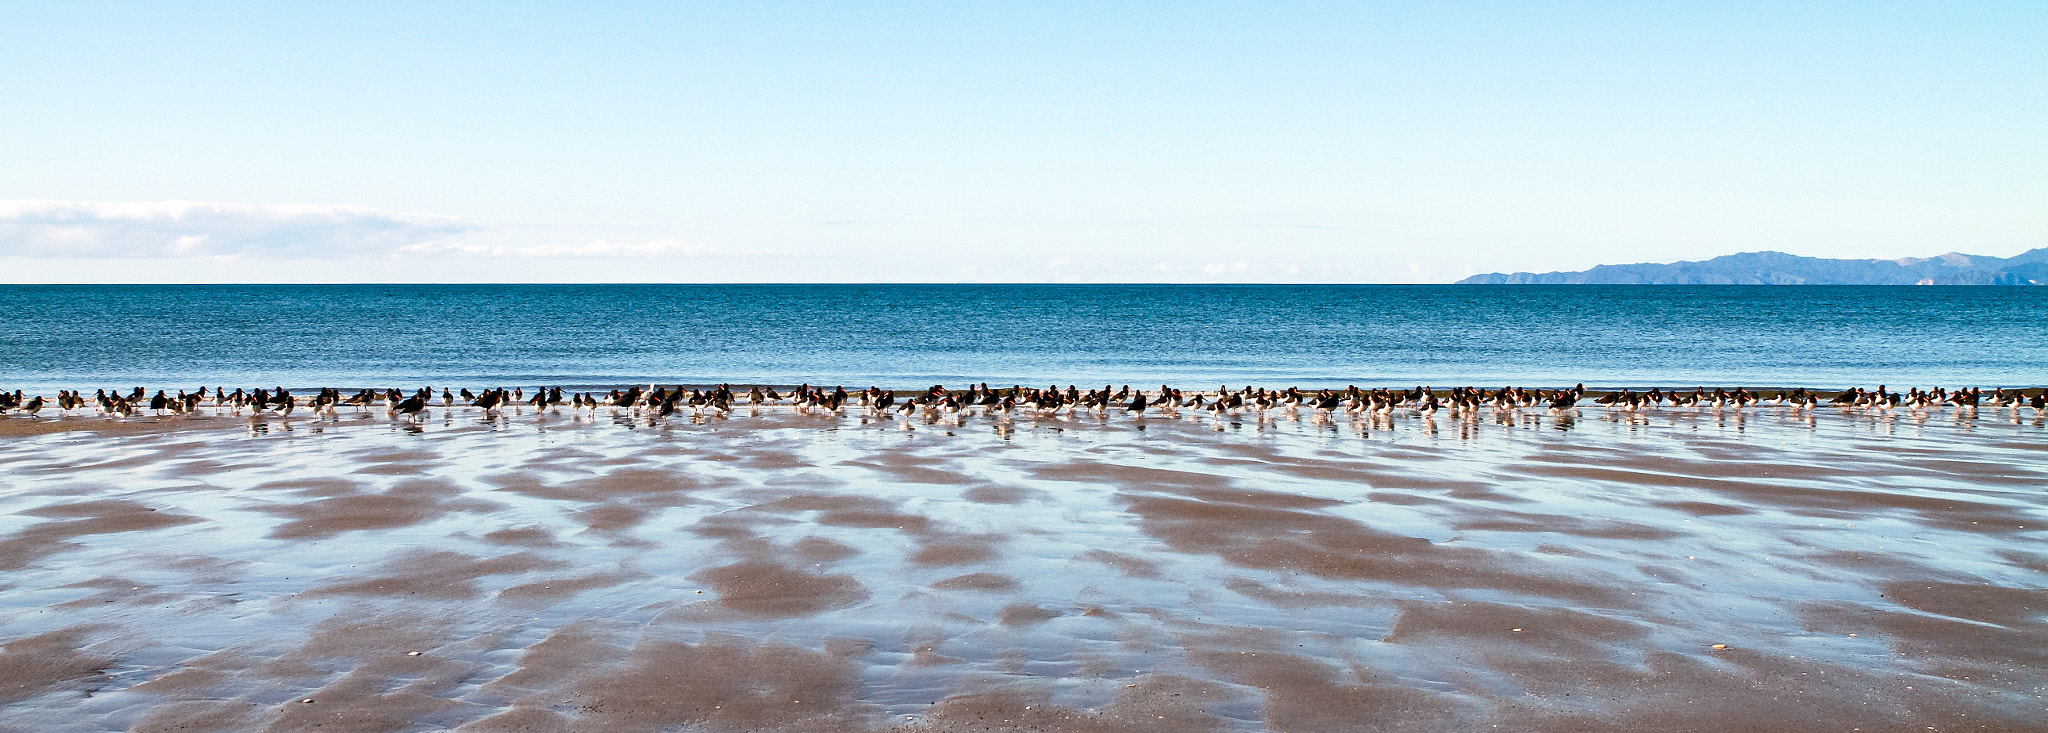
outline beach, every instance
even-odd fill
[[[1207,413],[961,414],[926,420],[774,407],[646,421],[619,410],[432,409],[416,422],[343,408],[334,418],[232,415],[73,421],[89,429],[37,430],[6,418],[0,523],[0,727],[23,730],[1488,730],[2041,730],[2048,715],[2047,427],[2022,410],[1700,409],[1628,413],[1597,408],[1351,422],[1284,408],[1220,419]]]
[[[6,3],[0,10],[0,466],[0,733],[2048,733],[2048,40],[2048,2],[1883,4],[1039,3],[458,3]]]

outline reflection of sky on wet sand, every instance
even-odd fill
[[[1308,412],[1219,422],[1203,417],[971,417],[934,423],[774,410],[651,425],[612,415],[434,413],[415,427],[370,412],[329,421],[208,418],[207,429],[48,433],[1,441],[0,724],[43,730],[471,727],[481,730],[934,726],[1000,721],[1064,729],[1342,729],[1353,726],[1552,729],[1911,728],[1962,723],[2024,729],[2043,716],[2048,670],[2047,430],[2037,418],[1986,408],[1976,416],[1674,412],[1626,417],[1586,409],[1568,426],[1541,412],[1500,419],[1324,423]]]

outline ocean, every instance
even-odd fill
[[[2032,386],[2048,383],[2047,289],[1980,287],[1113,285],[93,285],[0,287],[0,387],[47,393],[57,389],[238,387],[603,386],[651,382],[875,385],[906,390],[940,384],[1263,386],[1700,386]]]

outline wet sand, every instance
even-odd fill
[[[652,731],[657,730],[1203,730],[2048,731],[2048,425],[2003,409],[1925,415],[1767,409],[1619,414],[1588,407],[1567,424],[1542,411],[1467,421],[1405,417],[1382,423],[1322,423],[1309,411],[1217,422],[1207,414],[890,420],[778,409],[651,425],[611,413],[433,411],[417,425],[344,410],[338,419],[141,420],[56,430],[0,419],[0,730]]]

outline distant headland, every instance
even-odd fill
[[[1833,259],[1797,256],[1773,251],[1740,253],[1699,261],[1603,265],[1579,272],[1484,274],[1461,279],[1457,284],[1629,284],[1714,285],[2048,285],[2048,246],[2007,258],[1950,253],[1928,258],[1874,259]]]

